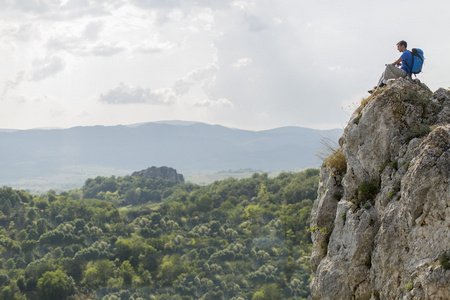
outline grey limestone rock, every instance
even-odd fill
[[[434,93],[417,80],[399,79],[388,83],[386,87],[377,91],[352,116],[340,141],[347,165],[347,170],[344,176],[336,176],[332,166],[323,166],[321,171],[318,196],[311,214],[313,249],[311,260],[314,275],[311,284],[311,299],[450,299],[450,270],[442,265],[440,258],[445,253],[450,253],[450,90],[440,89]]]

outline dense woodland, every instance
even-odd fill
[[[308,231],[310,213],[317,194],[318,170],[310,169],[300,173],[283,173],[272,179],[265,174],[255,174],[250,178],[237,180],[232,178],[204,186],[131,176],[88,179],[82,189],[69,191],[58,194],[53,191],[38,196],[6,187],[0,188],[0,299],[194,299],[306,299],[309,294],[311,238]]]

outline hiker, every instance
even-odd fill
[[[413,57],[411,52],[407,48],[407,41],[402,40],[397,43],[397,47],[398,51],[402,53],[399,59],[391,64],[387,64],[385,70],[382,75],[377,85],[373,90],[367,91],[372,94],[378,87],[382,87],[387,84],[387,80],[392,79],[400,78],[400,77],[404,78],[411,75],[411,71],[410,67],[413,63]]]

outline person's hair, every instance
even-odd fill
[[[406,49],[407,47],[407,42],[403,40],[402,40],[398,42],[397,45],[404,46],[405,46]]]

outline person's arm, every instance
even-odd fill
[[[392,65],[397,66],[404,60],[401,58],[400,58],[393,63],[392,64]]]

